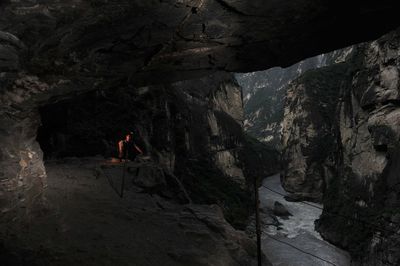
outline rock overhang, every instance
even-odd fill
[[[51,0],[39,0],[35,1],[15,1],[4,4],[1,11],[0,30],[5,30],[22,39],[27,46],[31,56],[27,58],[27,68],[40,76],[99,77],[110,79],[126,80],[138,86],[158,82],[169,82],[190,79],[205,75],[215,71],[246,72],[266,69],[275,66],[288,66],[302,59],[356,43],[374,39],[400,25],[396,19],[397,1],[356,1],[349,4],[339,0],[334,3],[313,0],[279,1],[212,0],[148,1],[83,1],[63,2]]]

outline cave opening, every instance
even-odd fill
[[[129,132],[133,132],[139,135],[141,123],[139,116],[141,105],[134,101],[135,97],[127,90],[118,90],[116,91],[94,91],[83,94],[64,100],[46,105],[39,108],[41,123],[37,133],[37,140],[40,145],[45,160],[69,157],[88,157],[99,156],[105,158],[118,157],[118,141],[122,139]],[[145,144],[138,138],[138,140],[144,149]]]
[[[101,142],[98,141],[98,134],[95,130],[95,128],[81,128],[85,123],[89,124],[93,121],[97,122],[94,117],[86,117],[81,120],[82,117],[75,117],[76,113],[75,105],[73,100],[63,100],[65,101],[44,106],[39,109],[41,120],[41,125],[38,130],[37,140],[39,143],[44,155],[44,160],[53,159],[57,159],[65,157],[75,157],[93,156],[99,154],[104,154],[104,147]]]

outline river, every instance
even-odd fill
[[[345,266],[350,265],[350,255],[346,252],[331,244],[323,240],[318,232],[314,229],[314,222],[321,214],[323,205],[309,202],[316,207],[299,202],[287,202],[284,197],[267,189],[266,187],[282,194],[287,195],[280,183],[279,173],[264,179],[263,186],[259,188],[260,204],[261,209],[269,209],[273,208],[275,201],[282,203],[293,216],[290,216],[286,219],[277,217],[281,224],[278,229],[276,226],[264,225],[262,229],[263,233],[262,238],[262,249],[274,266],[330,266],[334,265],[341,266]]]

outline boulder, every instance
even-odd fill
[[[127,170],[132,178],[133,184],[147,190],[155,189],[161,187],[166,186],[166,182],[164,173],[163,169],[154,165],[147,164],[138,165],[133,167],[127,167]]]
[[[278,216],[283,217],[285,217],[292,216],[292,215],[283,204],[277,201],[275,201],[274,204],[273,213]]]

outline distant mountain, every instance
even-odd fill
[[[351,47],[310,58],[300,62],[287,68],[283,68],[277,67],[264,71],[248,73],[239,73],[235,74],[236,79],[243,89],[243,98],[245,117],[244,124],[245,130],[248,134],[269,145],[280,150],[280,145],[281,123],[283,119],[283,106],[288,84],[308,70],[319,68],[336,63],[343,62],[354,49]]]

